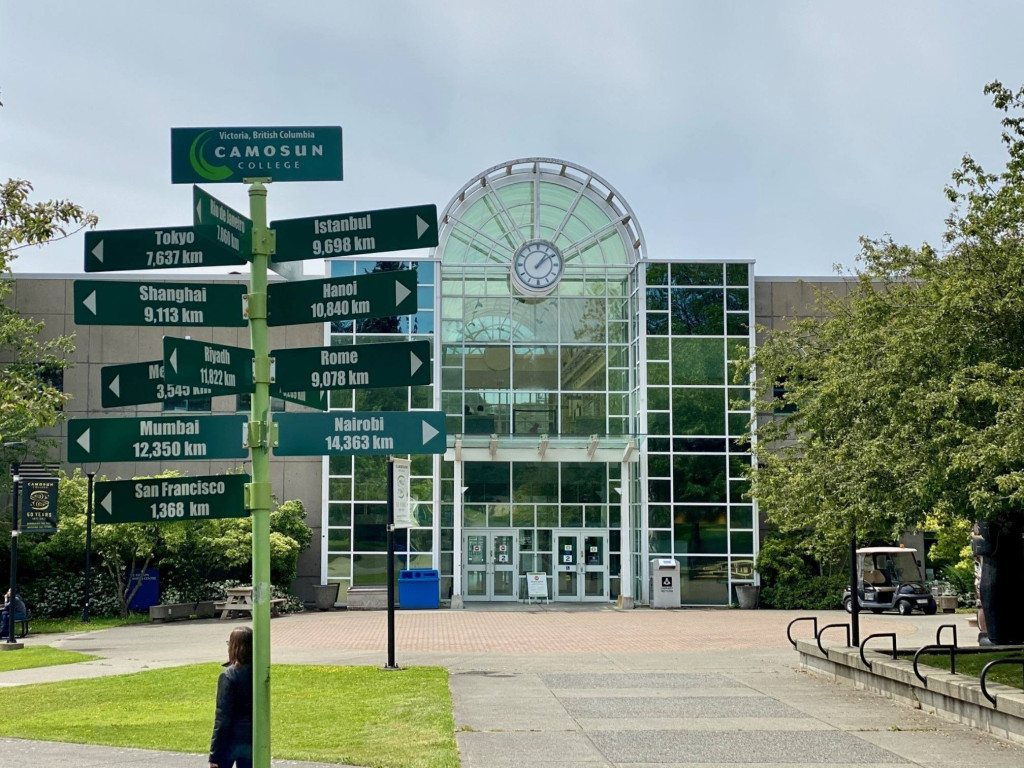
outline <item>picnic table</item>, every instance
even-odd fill
[[[237,614],[241,617],[251,618],[254,605],[252,598],[252,586],[246,587],[235,587],[226,589],[226,600],[214,603],[215,610],[220,611],[220,620],[227,620]],[[270,599],[271,616],[276,616],[285,602],[284,598]]]

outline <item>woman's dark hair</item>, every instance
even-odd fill
[[[253,652],[253,636],[252,629],[248,627],[236,627],[231,633],[228,642],[228,658],[229,664],[238,665],[251,664]]]

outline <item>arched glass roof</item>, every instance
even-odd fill
[[[443,264],[505,264],[510,262],[517,248],[528,240],[541,238],[554,243],[563,254],[567,267],[629,266],[646,258],[646,248],[641,229],[632,211],[616,190],[593,172],[568,162],[545,158],[527,158],[500,164],[480,174],[463,187],[443,211],[437,251]]]

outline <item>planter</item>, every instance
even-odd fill
[[[937,598],[939,610],[943,613],[955,613],[958,601],[956,595],[942,595]]]
[[[736,588],[738,602],[740,609],[756,609],[758,605],[760,588],[760,585],[737,585]]]
[[[1020,598],[1024,591],[1024,521],[1017,519],[1005,522],[980,522],[976,525],[978,533],[973,542],[974,553],[981,558],[981,572],[979,591],[988,643],[999,645],[1011,645],[1024,643],[1024,611],[1020,611]]]
[[[339,582],[320,585],[313,585],[316,606],[318,610],[325,611],[333,609],[337,601],[339,589]]]

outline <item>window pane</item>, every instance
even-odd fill
[[[678,502],[703,502],[726,503],[726,457],[706,455],[678,455],[673,457],[674,500]]]
[[[556,346],[531,346],[529,347],[514,347],[512,360],[513,370],[513,387],[518,390],[528,389],[553,390],[558,387],[558,351]]]
[[[677,554],[696,553],[725,554],[727,550],[727,524],[726,507],[683,506],[678,504],[675,508],[674,532],[675,536],[675,550]]]
[[[674,289],[671,292],[672,333],[676,335],[723,335],[723,294],[721,289]]]
[[[673,388],[672,393],[673,421],[673,433],[677,435],[725,435],[725,392],[723,388]]]
[[[569,391],[603,391],[606,386],[605,370],[608,364],[605,347],[583,347],[567,346],[562,348],[561,373],[561,389]]]
[[[672,338],[672,384],[725,384],[725,347],[722,339],[688,338]]]
[[[723,264],[696,264],[674,263],[670,265],[671,285],[721,285],[723,281]]]
[[[711,605],[725,605],[729,604],[728,581],[728,558],[698,557],[684,557],[679,558],[681,566],[681,603],[686,604]]]

